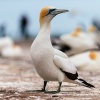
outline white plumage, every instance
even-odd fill
[[[97,30],[95,26],[90,26],[87,31],[87,34],[95,41],[99,40],[98,39],[98,33],[95,31]]]
[[[93,38],[92,39],[90,35],[83,32],[81,32],[81,31],[78,27],[73,33],[69,34],[62,35],[60,38],[62,44],[70,46],[72,48],[71,52],[70,50],[68,54],[72,54],[71,53],[76,51],[81,52],[85,50],[94,49],[98,49],[98,45],[97,47],[96,43]]]
[[[1,37],[0,40],[0,49],[1,49],[8,46],[12,46],[14,44],[13,40],[9,37],[5,36],[7,37]]]
[[[45,91],[45,86],[48,80],[49,81],[58,81],[60,85],[59,84],[58,92],[60,92],[60,90],[61,82],[66,81],[75,83],[78,82],[76,83],[81,83],[83,84],[84,82],[84,85],[90,87],[95,87],[89,84],[85,81],[84,80],[80,80],[80,82],[76,81],[79,80],[78,77],[77,70],[74,65],[70,62],[67,55],[62,52],[58,50],[54,49],[51,43],[50,34],[50,23],[53,17],[58,14],[61,13],[67,12],[67,10],[64,10],[56,9],[52,7],[46,7],[42,9],[40,13],[40,29],[39,33],[36,38],[32,44],[31,49],[30,51],[33,63],[37,72],[40,76],[41,77],[44,79],[44,84],[43,91]]]
[[[68,58],[67,59],[57,55],[55,55],[54,58],[54,62],[57,67],[62,69],[64,71],[74,74],[76,74],[77,70],[75,66],[70,62]],[[67,67],[66,68],[66,66],[67,66]]]
[[[20,46],[14,45],[12,46],[7,46],[1,49],[1,56],[4,57],[8,57],[12,58],[21,57],[22,55],[22,51]]]
[[[80,70],[87,71],[85,70],[92,71],[96,71],[100,70],[100,52],[94,51],[95,52],[91,51],[86,52],[82,53],[81,53],[70,57],[71,62]]]

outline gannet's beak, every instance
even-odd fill
[[[69,12],[69,10],[63,9],[55,9],[49,13],[52,15],[56,15],[62,13]]]

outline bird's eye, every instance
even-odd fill
[[[52,12],[56,10],[55,8],[53,9],[49,9],[49,11],[47,15],[48,15]]]
[[[49,12],[51,12],[57,9],[50,9]]]

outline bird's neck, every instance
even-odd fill
[[[40,32],[38,33],[42,32],[44,32],[44,35],[45,34],[49,33],[50,36],[50,23],[51,22],[48,22],[40,24]],[[47,32],[48,33],[46,33],[46,32]],[[43,34],[43,33],[42,33],[42,34]]]
[[[46,42],[51,44],[50,33],[50,22],[46,22],[41,24],[40,25],[40,30],[38,36],[36,37],[40,39],[39,40]]]

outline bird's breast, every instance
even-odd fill
[[[49,45],[41,44],[42,45],[38,44],[37,45],[35,44],[36,45],[32,44],[30,51],[33,62],[35,65],[40,64],[48,60],[48,61],[53,58],[53,51],[52,47],[48,46]]]
[[[54,64],[53,59],[54,55],[53,48],[51,47],[45,46],[43,45],[39,46],[39,45],[35,48],[33,48],[34,46],[31,47],[31,54],[32,60],[36,70],[40,77],[41,77],[45,80],[51,81],[55,81],[59,80],[60,81],[64,80],[64,76],[65,78],[64,74],[59,70],[61,69],[57,69],[59,68]]]

